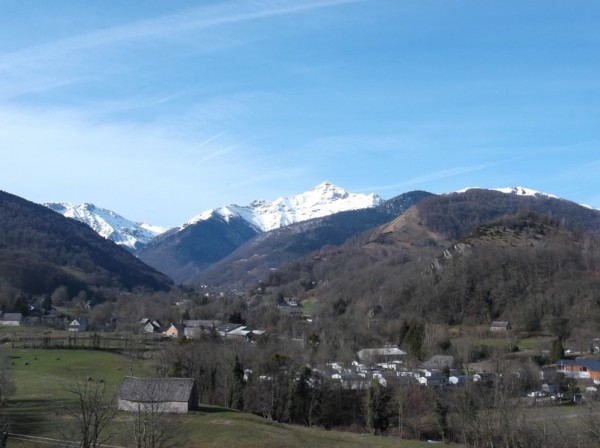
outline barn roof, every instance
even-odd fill
[[[119,398],[123,400],[138,402],[188,402],[192,394],[194,382],[193,378],[151,378],[125,377],[121,386],[119,394]]]

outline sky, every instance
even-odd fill
[[[90,1],[0,0],[0,189],[36,202],[90,202],[136,221],[175,227],[208,208],[298,194],[326,180],[355,193],[376,193],[387,199],[413,189],[444,193],[475,186],[486,188],[524,186],[600,209],[600,1],[517,0],[255,0],[210,1],[116,0]]]

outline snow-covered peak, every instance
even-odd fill
[[[516,186],[518,187],[512,187],[496,188],[493,190],[507,194],[511,194],[521,196],[526,196],[541,197],[558,199],[558,197],[554,195],[548,193],[540,192],[532,189]]]
[[[123,246],[134,249],[139,245],[148,243],[153,238],[167,230],[164,228],[144,223],[138,223],[131,221],[112,211],[94,206],[94,204],[86,203],[75,205],[68,203],[44,203],[43,205],[69,218],[75,219],[86,224],[103,237]]]
[[[522,196],[529,196],[543,198],[551,198],[558,199],[558,197],[554,195],[537,191],[532,189],[527,188],[518,186],[513,187],[491,188],[487,190],[497,191],[502,193],[515,195]],[[469,190],[474,189],[479,189],[479,187],[468,187],[457,191],[457,193],[463,193]]]
[[[283,196],[273,201],[263,200],[256,200],[246,206],[231,205],[205,211],[184,224],[183,227],[205,220],[213,216],[218,216],[228,221],[233,217],[238,217],[248,222],[260,231],[269,231],[295,223],[344,211],[361,209],[375,206],[381,203],[382,199],[374,194],[353,194],[328,182],[324,182],[299,195],[287,197]]]

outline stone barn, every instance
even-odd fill
[[[197,397],[193,378],[148,378],[126,377],[121,386],[118,397],[118,409],[123,411],[138,412],[181,413],[185,413],[197,407]]]

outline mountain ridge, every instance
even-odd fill
[[[214,218],[221,219],[226,222],[234,217],[242,218],[259,232],[265,232],[296,223],[345,211],[374,207],[387,201],[375,193],[363,194],[351,193],[329,182],[325,181],[300,194],[289,196],[282,196],[272,201],[258,199],[245,206],[231,204],[205,210],[178,226],[171,228],[156,226],[142,222],[134,222],[109,209],[98,207],[90,202],[76,205],[66,202],[50,202],[41,204],[65,216],[76,219],[87,224],[102,236],[134,252],[166,232],[181,231],[190,226]],[[526,187],[517,186],[493,188],[467,187],[454,193],[464,193],[471,190],[480,190],[495,191],[518,196],[528,196],[542,198],[551,198],[567,200],[549,193],[545,193]],[[589,209],[599,210],[589,205],[579,204]]]
[[[69,203],[62,203],[52,202],[41,204],[46,207],[68,218],[74,219],[88,225],[101,236],[127,248],[132,251],[146,244],[160,234],[165,232],[167,229],[161,227],[139,222],[134,222],[126,218],[111,210],[99,207],[91,203],[84,203],[76,205]]]
[[[272,201],[264,200],[255,200],[248,205],[244,206],[233,204],[205,211],[183,224],[181,229],[218,215],[227,220],[233,216],[237,216],[245,220],[263,232],[283,227],[295,223],[325,216],[344,211],[361,209],[376,206],[384,200],[374,193],[368,195],[351,193],[327,181],[319,184],[303,193],[291,196],[282,196]]]
[[[30,295],[39,294],[48,294],[62,286],[68,289],[71,297],[82,291],[91,299],[99,301],[112,297],[120,291],[131,291],[135,289],[166,290],[171,288],[172,282],[163,274],[144,264],[130,252],[99,235],[87,225],[76,220],[69,219],[43,206],[0,190],[0,291],[5,299],[22,293]]]

